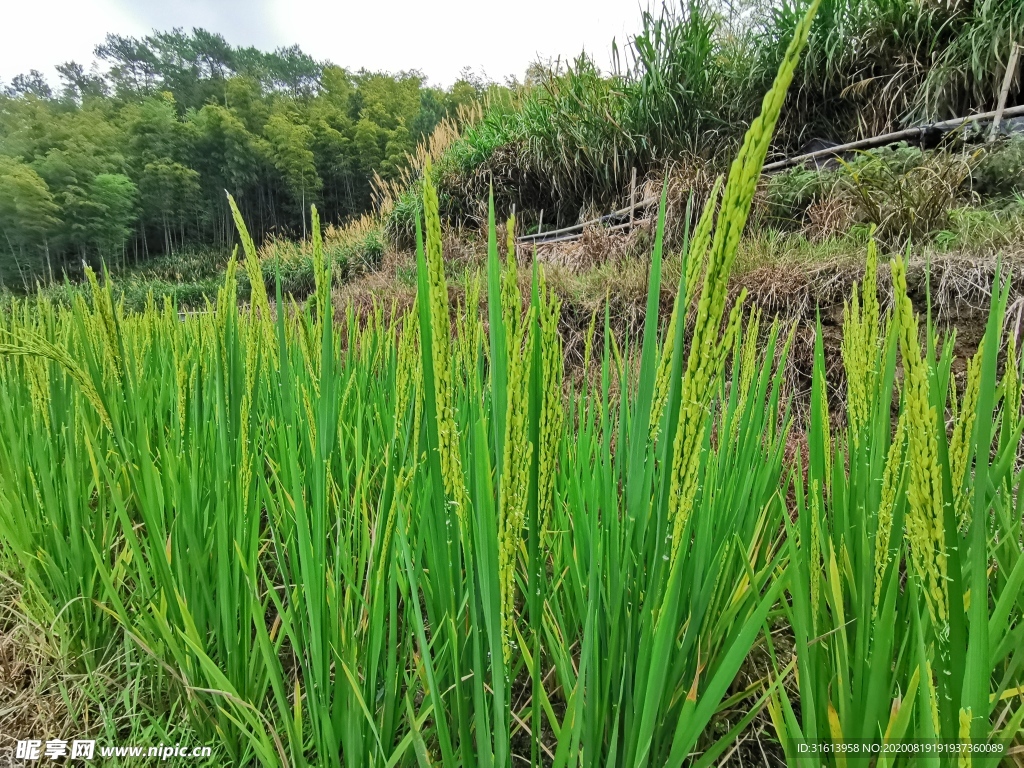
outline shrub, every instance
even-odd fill
[[[937,245],[948,250],[968,250],[975,255],[994,253],[1007,248],[1018,247],[1024,238],[1024,203],[1018,199],[1003,208],[993,209],[970,207],[957,208],[951,210],[947,229],[935,233],[934,239]]]
[[[853,160],[845,164],[840,184],[857,208],[859,220],[877,226],[877,237],[891,247],[900,248],[911,240],[926,240],[935,232],[947,228],[950,212],[969,196],[965,185],[979,156],[944,150],[927,152],[904,144],[860,154]]]
[[[353,236],[333,243],[329,236],[325,242],[325,253],[331,263],[346,271],[372,269],[379,266],[386,249],[385,239],[383,229],[379,227],[375,227]]]
[[[1024,190],[1024,137],[1012,136],[984,152],[972,174],[972,182],[974,191],[983,198],[1010,198],[1015,194]]]
[[[329,226],[323,234],[323,252],[326,262],[338,280],[378,267],[387,248],[382,227],[373,217],[365,216],[341,227]],[[269,291],[273,290],[279,274],[282,292],[303,299],[315,290],[315,261],[311,243],[279,239],[268,240],[260,250],[260,260],[264,281]]]
[[[837,176],[835,172],[803,166],[797,166],[768,177],[762,184],[762,189],[758,199],[759,217],[771,224],[780,225],[785,228],[803,223],[811,206],[825,194],[834,188]]]

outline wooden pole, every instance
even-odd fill
[[[952,119],[925,126],[914,127],[848,143],[770,163],[763,166],[762,172],[778,171],[813,160],[839,155],[844,152],[884,146],[902,140],[916,138],[929,131],[951,131],[972,123],[1004,117],[1024,116],[1024,105]],[[557,242],[576,238],[570,233],[582,230],[588,225],[601,223],[609,218],[629,212],[630,220],[629,224],[613,226],[610,231],[633,225],[636,207],[642,208],[659,202],[659,198],[650,198],[636,203],[633,198],[635,187],[635,168],[634,180],[631,184],[631,200],[629,206],[589,221],[543,233],[523,236],[517,239],[521,242],[566,235],[544,242]],[[1009,75],[1004,80],[1004,92],[1009,92],[1007,82],[1011,83],[1021,46],[1017,44],[1011,57],[1013,66],[1008,66]],[[1005,105],[1005,98],[1001,96],[1001,102]]]
[[[559,229],[553,230],[543,233],[544,237],[556,234],[560,234],[582,229],[589,225],[598,224],[609,218],[622,214],[628,213],[630,209],[628,205],[627,207],[617,210],[605,215],[582,223]],[[636,203],[636,208],[643,208],[647,206],[657,204],[660,198],[649,198]],[[533,234],[531,235],[524,235],[517,239],[522,241],[536,239],[542,235]]]
[[[634,220],[636,200],[636,168],[633,166],[630,187],[630,217],[629,219],[630,227],[632,227]]]
[[[991,142],[997,138],[1000,124],[1004,111],[1009,90],[1016,75],[1018,59],[1020,50],[1020,43],[1015,43],[1011,51],[999,96],[995,115],[993,121],[988,141]]]
[[[544,234],[551,239],[532,240],[535,245],[545,245],[554,243],[565,242],[579,239],[582,235],[582,232],[562,235],[552,237],[553,232],[549,232]],[[624,230],[630,226],[629,222],[624,223],[608,227],[602,231],[606,232],[614,232]],[[649,218],[638,219],[636,224],[653,221]],[[522,237],[516,242],[523,242]]]
[[[957,129],[973,122],[980,122],[994,118],[997,112],[992,111],[964,117],[957,118],[925,126],[910,128],[848,143],[766,164],[762,170],[768,172],[780,170],[812,160],[839,155],[843,152],[884,146],[901,140],[915,138],[931,130],[940,131],[948,131]],[[1012,117],[1024,115],[1024,105],[1004,109],[1002,117]]]

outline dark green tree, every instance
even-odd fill
[[[307,234],[306,221],[307,195],[311,196],[316,194],[322,186],[322,181],[317,173],[314,155],[310,148],[313,142],[313,134],[308,126],[293,121],[281,114],[275,114],[268,121],[265,132],[270,145],[275,166],[281,174],[293,202],[297,206],[302,223],[303,239]]]
[[[201,194],[200,177],[196,171],[168,158],[163,158],[146,164],[143,169],[139,182],[140,206],[144,222],[149,225],[159,227],[163,236],[163,249],[166,254],[175,251],[175,233],[180,247],[186,241],[186,227],[197,211]]]
[[[0,233],[6,247],[0,250],[6,257],[0,259],[0,285],[17,276],[25,287],[31,279],[41,276],[42,269],[49,256],[49,238],[59,224],[59,209],[45,182],[36,171],[23,163],[6,159],[0,156]]]
[[[136,204],[138,193],[137,187],[131,179],[122,174],[99,174],[93,179],[87,191],[92,213],[85,221],[85,231],[99,258],[114,261],[123,257],[124,246],[132,234],[134,224],[138,216]]]

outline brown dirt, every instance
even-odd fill
[[[596,313],[598,330],[593,355],[599,360],[605,306],[618,341],[638,341],[644,325],[650,248],[653,237],[649,227],[639,227],[630,234],[589,228],[579,240],[538,247],[537,258],[545,267],[547,282],[562,300],[561,328],[568,376],[575,376],[583,361],[586,334]],[[829,399],[841,412],[843,383],[840,350],[843,309],[855,283],[863,278],[863,264],[858,257],[843,256],[812,264],[784,257],[737,272],[731,287],[733,298],[746,288],[749,305],[757,305],[768,319],[775,317],[797,325],[786,379],[798,407],[809,392],[816,324],[820,317],[825,356],[833,388]],[[956,332],[956,371],[973,354],[983,333],[998,258],[1002,258],[1001,271],[1014,285],[1007,322],[1020,336],[1024,329],[1024,251],[1001,256],[952,253],[910,256],[906,278],[911,299],[923,318],[929,309],[937,329]],[[352,302],[358,314],[369,311],[376,300],[389,308],[393,301],[401,312],[412,307],[415,297],[415,260],[412,254],[391,253],[380,269],[335,289],[336,307]],[[453,312],[464,311],[464,293],[460,275],[485,274],[487,245],[477,237],[447,236],[445,245],[446,261],[454,278],[450,296]],[[659,311],[662,323],[671,315],[678,277],[678,261],[667,255]],[[878,280],[882,309],[891,306],[891,282],[887,257],[881,255]],[[522,266],[533,258],[533,248],[520,247],[517,254]],[[524,295],[528,295],[529,270],[521,269]],[[679,207],[670,185],[670,206]],[[504,231],[500,231],[499,248],[504,252]],[[485,313],[486,291],[481,297],[481,311]]]

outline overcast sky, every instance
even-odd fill
[[[93,48],[110,32],[141,37],[155,29],[202,27],[222,34],[232,45],[271,49],[296,43],[310,55],[349,68],[394,71],[413,68],[422,70],[433,84],[450,85],[465,66],[499,81],[512,74],[521,79],[529,62],[538,57],[574,56],[585,48],[603,68],[609,65],[612,38],[621,44],[639,27],[641,8],[648,0],[516,0],[515,4],[470,0],[40,0],[6,0],[0,30],[0,79],[9,83],[15,74],[37,68],[55,85],[58,80],[53,66],[72,59],[89,68]]]

